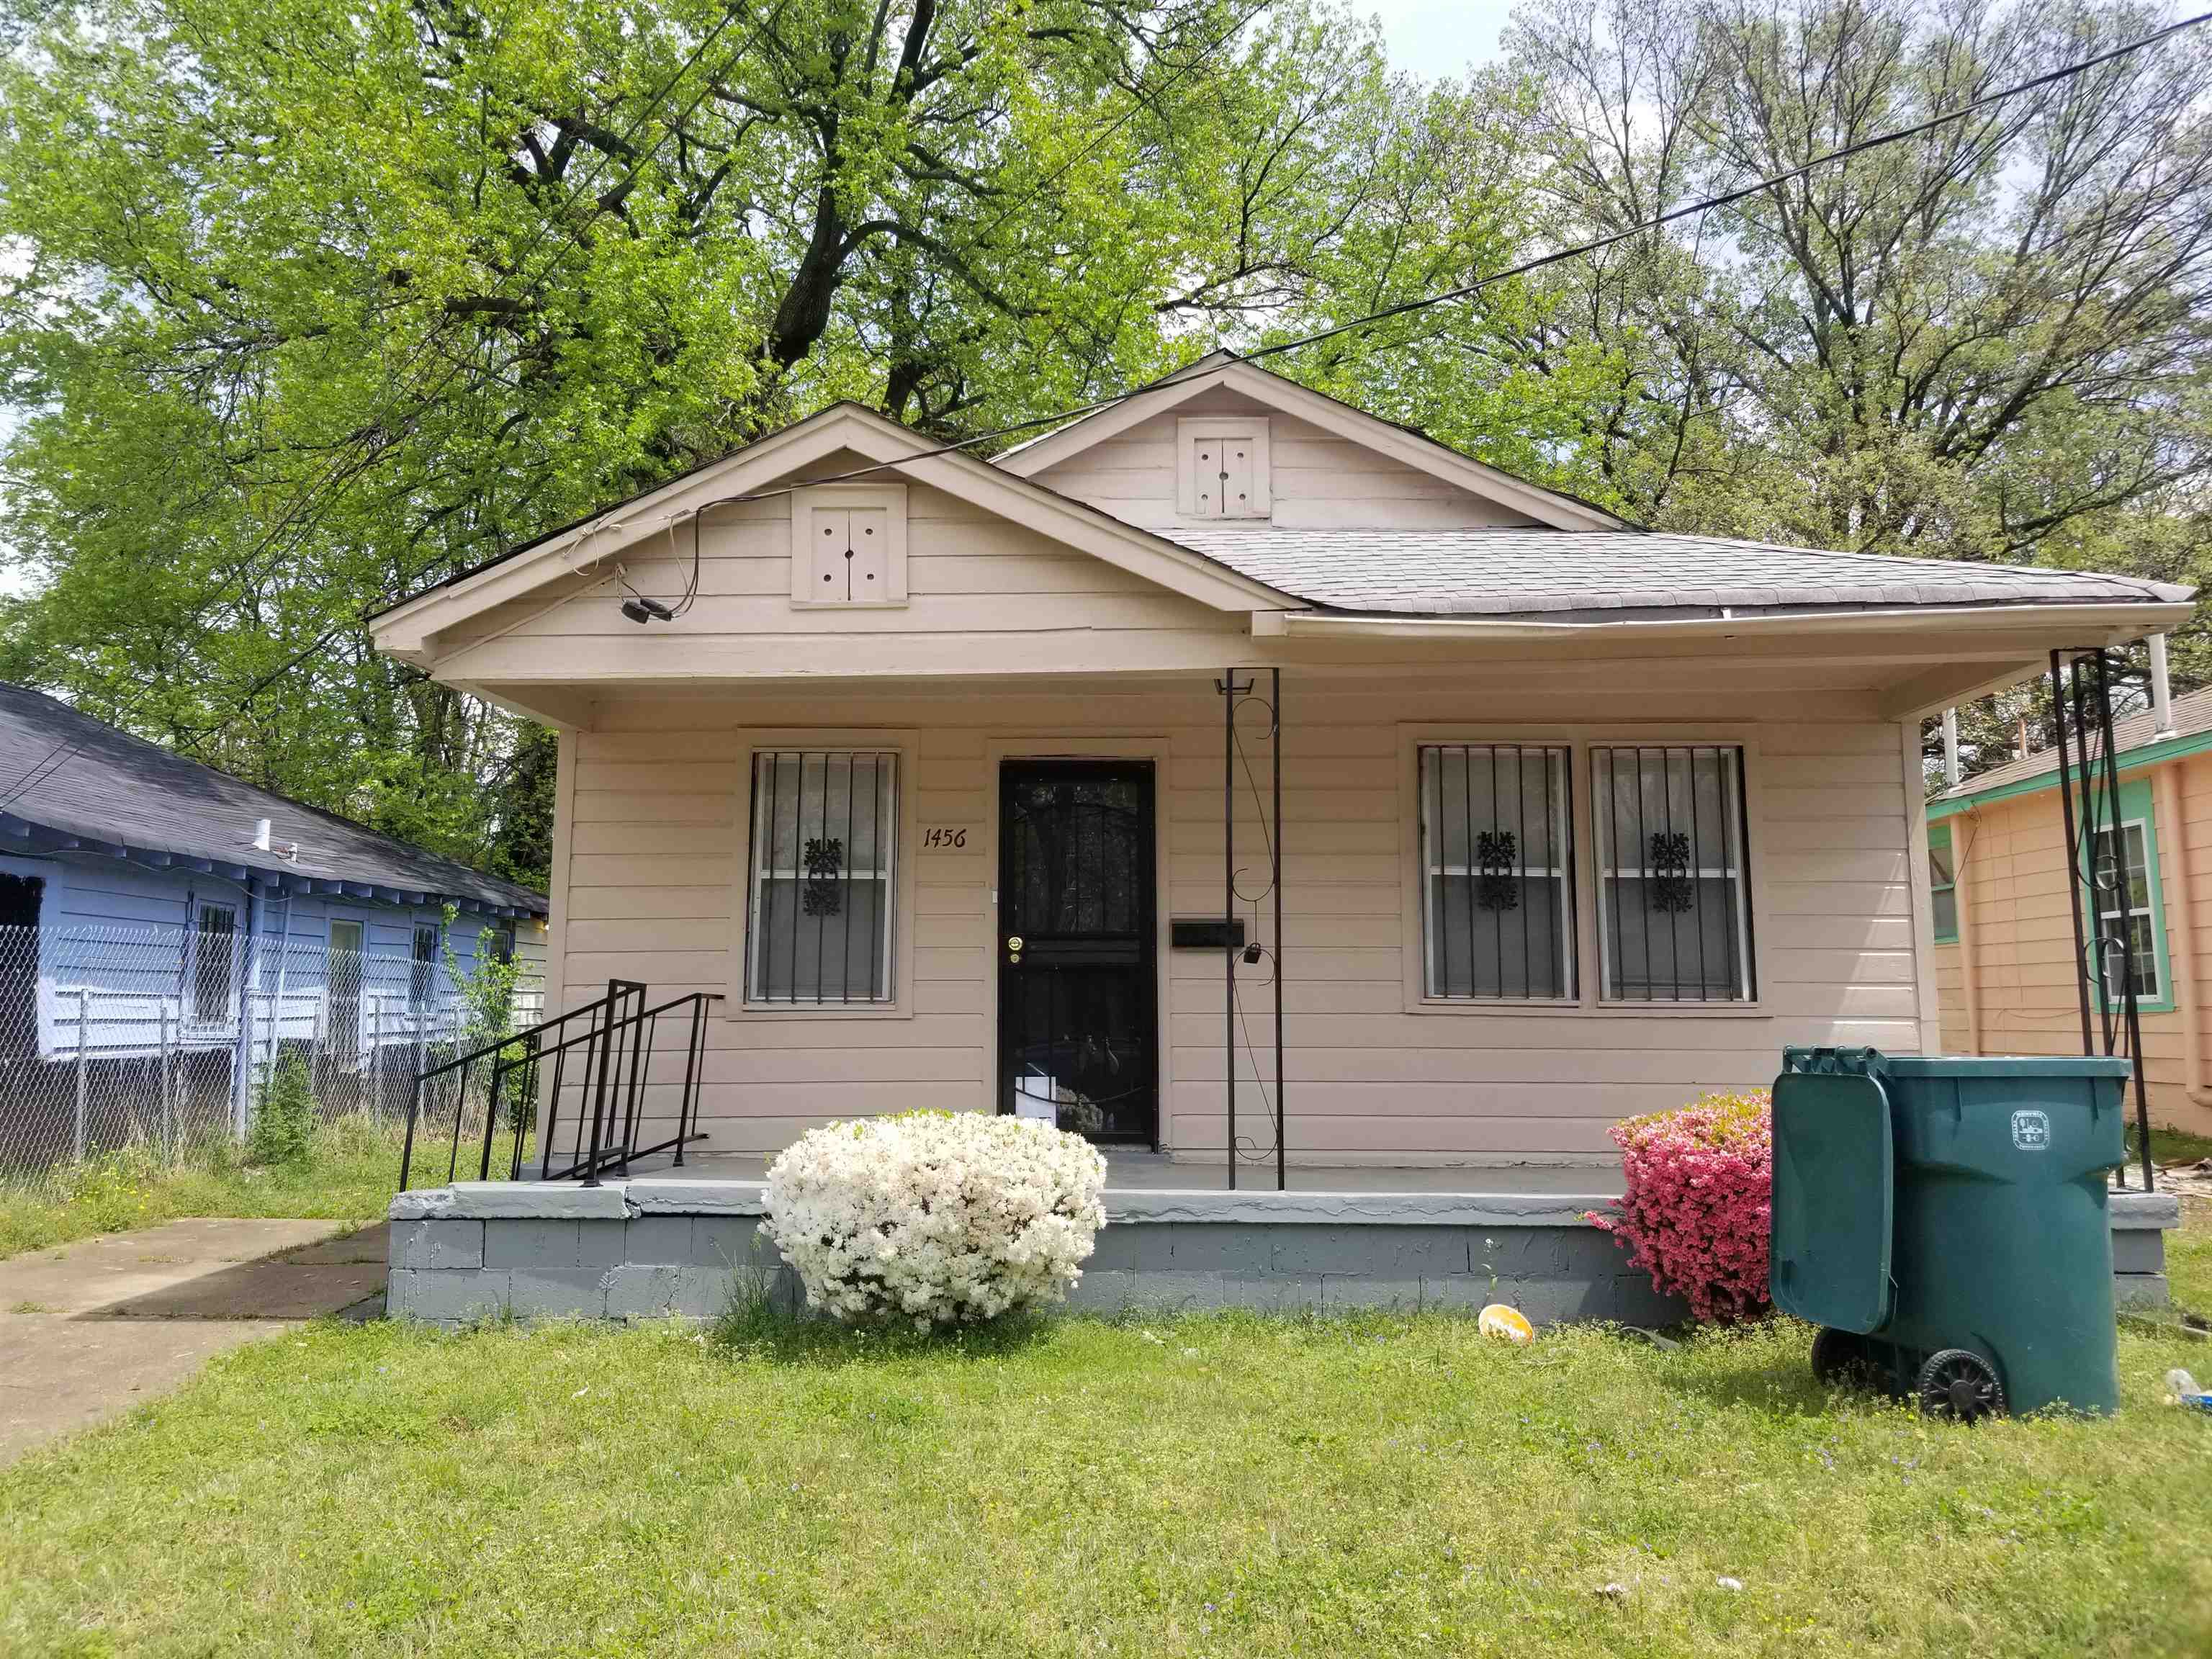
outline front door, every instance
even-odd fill
[[[1117,760],[1007,761],[1000,779],[1000,1110],[1045,1119],[1100,1142],[1158,1145],[1154,884],[1154,775],[1151,763]]]

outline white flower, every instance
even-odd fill
[[[1103,1213],[1104,1158],[1082,1139],[1037,1121],[978,1114],[915,1113],[826,1126],[805,1134],[774,1162],[768,1173],[769,1233],[799,1275],[811,1303],[848,1321],[910,1317],[919,1328],[992,1318],[1013,1308],[1061,1299],[1092,1249]]]

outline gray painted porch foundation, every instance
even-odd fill
[[[1610,1194],[1108,1190],[1108,1223],[1067,1305],[1086,1312],[1238,1307],[1280,1311],[1342,1311],[1360,1308],[1474,1310],[1492,1300],[1512,1303],[1540,1325],[1578,1319],[1660,1326],[1684,1316],[1680,1304],[1657,1296],[1610,1238],[1583,1218]],[[720,1316],[744,1285],[799,1304],[796,1279],[760,1229],[764,1191],[757,1182],[636,1179],[587,1188],[570,1183],[470,1183],[402,1194],[392,1203],[388,1312],[447,1327],[499,1317],[611,1320]],[[2126,1305],[2165,1303],[2164,1231],[2179,1225],[2179,1201],[2170,1195],[2115,1193],[2112,1198],[2116,1293]]]

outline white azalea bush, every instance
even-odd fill
[[[828,1125],[802,1136],[767,1171],[768,1233],[800,1277],[810,1303],[847,1322],[911,1321],[918,1328],[988,1320],[1014,1309],[1060,1300],[1075,1282],[1104,1221],[1105,1159],[1085,1140],[1042,1121],[975,1113],[920,1112]]]

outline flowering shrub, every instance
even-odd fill
[[[1741,1094],[1711,1093],[1681,1109],[1632,1118],[1613,1126],[1608,1133],[1622,1151],[1626,1189],[1609,1213],[1590,1212],[1587,1218],[1628,1249],[1632,1264],[1648,1272],[1659,1292],[1682,1296],[1698,1321],[1729,1322],[1757,1316],[1766,1310],[1771,1216],[1771,1126],[1769,1095],[1758,1091]]]
[[[1087,1143],[1047,1123],[1002,1115],[924,1112],[825,1126],[800,1137],[767,1172],[768,1232],[799,1275],[810,1302],[847,1321],[911,1319],[917,1328],[989,1319],[1014,1308],[1060,1299],[1079,1277],[1103,1220],[1104,1158]]]

